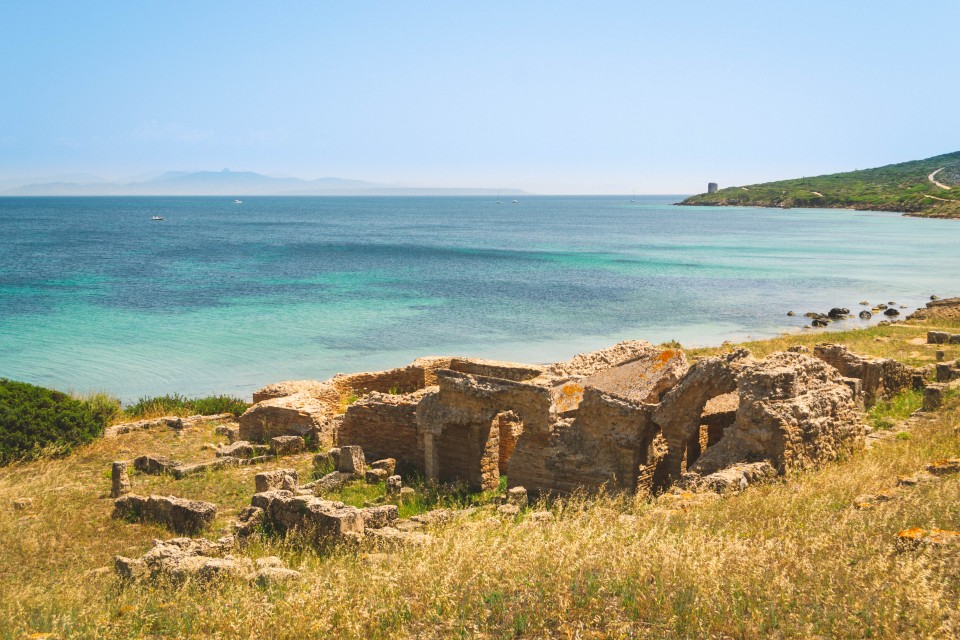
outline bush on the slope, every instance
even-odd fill
[[[61,454],[69,452],[74,447],[91,441],[102,433],[107,419],[104,410],[60,392],[29,384],[0,378],[0,465],[16,459],[35,457],[43,453]]]

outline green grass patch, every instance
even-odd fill
[[[134,404],[124,409],[124,413],[128,419],[136,419],[166,415],[211,415],[223,413],[231,413],[236,416],[240,416],[250,406],[246,402],[233,396],[221,395],[192,398],[175,393],[162,396],[141,398]]]
[[[922,407],[923,401],[923,391],[908,389],[888,399],[880,401],[869,410],[867,416],[868,423],[876,429],[890,429]]]

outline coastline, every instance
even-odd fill
[[[787,206],[773,202],[757,203],[723,202],[689,202],[685,200],[672,204],[676,206],[691,207],[727,207],[736,208],[740,207],[756,209],[777,209],[781,210],[800,209],[812,209],[862,211],[897,213],[904,217],[933,219],[954,220],[960,219],[960,213],[944,212],[946,213],[931,212],[927,209],[912,211],[899,207],[883,205],[855,204],[846,203],[840,204],[826,204],[820,205],[805,203],[801,205]]]

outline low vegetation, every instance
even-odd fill
[[[943,410],[901,434],[838,462],[751,488],[737,495],[690,504],[640,495],[583,495],[530,505],[515,519],[499,518],[490,503],[497,496],[436,489],[405,476],[419,496],[402,515],[439,506],[481,505],[472,517],[430,527],[431,544],[384,553],[348,546],[320,551],[296,536],[254,536],[241,553],[252,558],[274,555],[305,574],[301,582],[265,587],[239,581],[177,587],[162,583],[120,584],[111,569],[114,555],[139,556],[151,547],[153,539],[174,537],[159,525],[111,519],[109,462],[148,453],[194,462],[214,457],[205,444],[226,442],[210,424],[178,432],[162,429],[97,440],[66,457],[17,462],[0,469],[0,638],[49,637],[59,638],[266,637],[291,640],[314,637],[359,638],[956,638],[960,633],[960,557],[957,551],[898,551],[897,532],[908,527],[960,529],[960,476],[898,489],[896,498],[862,510],[853,507],[858,495],[895,490],[898,476],[915,474],[931,461],[960,455],[960,398],[951,397]],[[225,468],[178,480],[168,476],[133,475],[134,490],[216,502],[219,516],[207,536],[219,538],[252,496],[255,472],[293,466],[304,481],[314,474],[310,453],[251,467]],[[748,344],[756,354],[829,339],[849,344],[854,351],[930,365],[941,346],[918,342],[928,327],[897,324],[854,331],[794,335]],[[911,412],[918,398],[908,392],[870,412],[873,423],[899,420]],[[338,496],[356,505],[381,496],[384,486],[353,483]],[[554,514],[553,522],[535,522],[526,515],[546,508]],[[14,509],[14,501],[31,498],[30,507]]]
[[[90,442],[102,433],[109,417],[108,412],[100,404],[77,399],[63,393],[21,382],[0,379],[0,465],[17,459],[34,458],[44,454],[65,454],[77,446]]]
[[[141,398],[135,403],[123,409],[123,418],[132,420],[163,416],[213,415],[223,413],[231,413],[236,416],[241,415],[250,405],[244,401],[236,397],[221,395],[193,398],[186,397],[176,393],[162,396]]]
[[[683,205],[707,205],[832,208],[845,208],[908,212],[914,215],[937,217],[960,217],[960,151],[922,160],[900,163],[877,168],[812,177],[725,188],[711,194],[700,194],[682,201]],[[943,189],[932,183],[927,176],[941,168],[935,177],[937,181],[954,188]]]

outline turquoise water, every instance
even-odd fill
[[[228,198],[0,198],[0,376],[76,391],[107,390],[127,400],[165,392],[246,394],[267,382],[293,378],[324,378],[338,372],[389,368],[426,354],[457,354],[538,362],[555,361],[626,338],[708,344],[800,328],[806,319],[785,314],[845,306],[855,309],[859,300],[920,306],[931,294],[955,294],[960,266],[960,222],[905,218],[896,214],[834,210],[786,210],[674,207],[675,197],[547,197],[524,197],[516,204],[481,197],[313,198],[248,197],[239,205]]]

